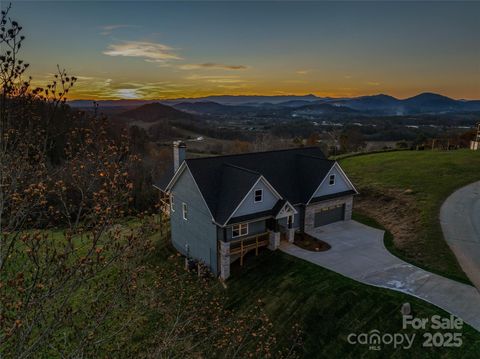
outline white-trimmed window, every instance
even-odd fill
[[[188,210],[187,205],[186,203],[182,203],[182,212],[183,218],[184,220],[188,220]]]
[[[232,238],[238,237],[240,236],[244,236],[248,234],[248,223],[244,223],[242,224],[237,224],[232,226]]]
[[[171,212],[175,212],[174,205],[174,196],[172,193],[170,196],[170,206]]]
[[[262,202],[263,200],[263,190],[261,189],[256,189],[254,193],[254,201],[255,203]]]
[[[335,174],[331,174],[329,177],[329,185],[334,185],[335,183]]]

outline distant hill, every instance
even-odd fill
[[[432,93],[423,93],[416,96],[403,100],[402,99],[402,104],[407,108],[409,112],[440,112],[460,110],[463,106],[463,102],[455,100],[448,97]]]
[[[458,100],[434,93],[423,93],[406,99],[400,99],[384,94],[346,98],[323,98],[313,95],[297,96],[293,95],[277,96],[233,96],[229,95],[215,96],[210,96],[199,98],[184,98],[154,101],[150,100],[117,100],[97,101],[101,110],[128,108],[153,104],[162,105],[192,114],[217,115],[224,115],[237,114],[248,115],[262,112],[264,114],[271,110],[275,113],[281,113],[276,111],[291,111],[288,109],[299,109],[309,105],[316,106],[322,104],[327,104],[336,108],[342,107],[361,112],[366,115],[387,115],[430,114],[454,112],[465,112],[480,111],[480,100],[469,101],[465,100]],[[93,107],[93,101],[83,100],[77,100],[68,102],[73,107],[84,108]],[[315,110],[332,113],[341,113],[343,110],[336,110],[326,107],[320,107]]]
[[[96,101],[100,107],[128,107],[139,106],[151,103],[160,103],[173,106],[182,103],[214,102],[219,104],[228,105],[258,105],[264,103],[277,104],[283,102],[295,100],[315,101],[323,99],[311,94],[302,96],[292,95],[270,96],[242,96],[230,95],[210,96],[198,98],[182,98],[162,100],[137,100],[133,99],[125,100],[100,100]],[[68,102],[70,106],[78,108],[91,107],[93,106],[93,100],[73,100]]]
[[[152,123],[162,121],[162,122],[171,121],[186,120],[190,120],[194,118],[194,116],[190,114],[176,109],[170,106],[158,103],[149,103],[141,106],[137,108],[120,113],[118,116],[123,118],[129,121],[139,121],[147,123]]]
[[[367,112],[374,114],[401,115],[410,114],[433,113],[458,112],[467,111],[480,111],[480,101],[469,101],[455,100],[448,97],[432,93],[423,93],[413,97],[404,99],[398,99],[394,97],[382,94],[371,96],[365,96],[349,99],[345,99],[337,101],[333,100],[329,103],[347,107],[358,111]]]
[[[309,95],[300,96],[292,95],[270,96],[251,95],[253,96],[231,95],[209,96],[201,98],[189,98],[161,101],[164,103],[168,103],[175,104],[181,102],[215,102],[219,104],[228,105],[243,105],[247,104],[249,105],[265,103],[276,104],[287,101],[296,100],[316,101],[322,98],[311,94]]]
[[[131,108],[140,106],[146,104],[157,102],[160,102],[157,100],[136,100],[131,99],[127,100],[96,100],[98,101],[90,100],[76,100],[68,101],[68,103],[71,107],[78,108],[94,108],[94,102],[98,104],[100,109],[105,108]]]
[[[391,96],[380,94],[381,95],[365,96],[350,99],[346,99],[337,101],[334,100],[330,102],[339,105],[348,107],[358,111],[377,111],[382,112],[387,111],[387,112],[399,106],[399,100]]]
[[[312,104],[322,103],[325,101],[321,100],[317,100],[315,101],[309,100],[291,100],[289,101],[281,102],[276,105],[278,106],[295,108],[296,107],[300,107]]]
[[[174,108],[187,112],[194,114],[202,114],[215,115],[236,113],[252,111],[252,108],[248,106],[244,106],[224,105],[214,102],[210,101],[204,102],[183,102],[173,105]]]
[[[299,107],[293,110],[292,115],[317,115],[338,114],[351,114],[359,112],[348,107],[329,104],[323,103],[315,103],[317,104],[312,104]]]
[[[474,100],[470,101],[464,101],[463,103],[463,107],[465,110],[466,111],[480,111],[480,100]]]

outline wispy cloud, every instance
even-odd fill
[[[165,63],[174,60],[181,60],[182,58],[178,55],[174,53],[174,49],[166,45],[158,43],[139,41],[125,41],[118,44],[112,44],[102,53],[109,56],[140,57],[148,62]]]
[[[220,76],[222,75],[215,76],[211,76],[197,75],[195,74],[184,78],[190,80],[194,80],[194,81],[198,80],[216,84],[226,84],[241,83],[245,83],[246,81],[242,79],[237,76]]]
[[[370,86],[379,86],[380,84],[380,82],[367,82],[366,84]]]
[[[241,83],[239,84],[231,84],[233,85],[227,84],[221,84],[217,86],[217,88],[221,88],[231,90],[245,89],[253,87],[249,84],[245,83]]]
[[[102,32],[99,34],[104,35],[110,35],[114,30],[128,28],[136,28],[140,26],[136,25],[118,24],[113,24],[115,25],[107,25],[101,26]]]
[[[78,76],[74,76],[78,79],[76,80],[83,81],[89,81],[94,79],[93,77],[89,76],[84,76],[76,75]]]
[[[84,98],[111,99],[133,99],[137,98],[148,99],[155,99],[173,97],[177,97],[185,91],[194,86],[194,83],[188,82],[180,83],[167,81],[145,82],[115,82],[110,78],[106,78],[90,76],[83,76],[83,80],[76,83],[70,94],[75,98]],[[37,86],[41,86],[40,82]]]
[[[295,72],[297,73],[295,74],[302,75],[307,75],[309,72],[309,70],[299,70]]]
[[[215,63],[204,63],[200,64],[187,64],[179,66],[180,69],[185,70],[195,70],[210,69],[215,70],[213,69],[232,70],[244,70],[248,68],[248,66],[242,65],[231,65]]]
[[[344,78],[347,79],[351,79],[352,77],[353,76],[346,74],[348,75],[344,75]]]

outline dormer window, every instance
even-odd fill
[[[329,180],[329,185],[334,185],[335,183],[335,174],[331,174],[333,175],[330,175]]]
[[[262,202],[263,200],[263,190],[261,189],[257,189],[256,191],[255,189],[254,196],[254,201],[255,203]]]

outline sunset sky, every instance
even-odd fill
[[[59,65],[78,77],[78,82],[70,97],[78,99],[108,99],[131,98],[155,99],[226,94],[315,94],[321,96],[353,96],[385,93],[401,98],[427,91],[440,93],[456,98],[480,99],[480,2],[307,2],[199,2],[42,2],[22,2],[13,2],[11,17],[22,24],[26,38],[21,57],[32,65],[30,73],[39,84],[47,80]]]

